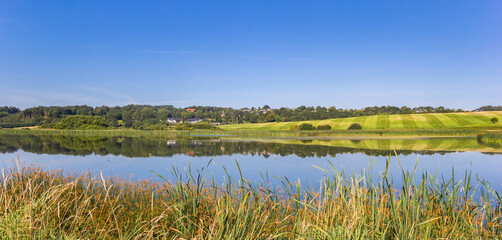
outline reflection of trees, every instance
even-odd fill
[[[497,149],[502,149],[502,135],[500,134],[478,134],[477,136],[477,140],[478,144]]]
[[[19,148],[26,152],[50,154],[83,155],[95,154],[100,155],[121,155],[129,157],[164,156],[172,156],[176,154],[184,154],[194,156],[212,156],[237,154],[256,155],[267,157],[274,154],[282,156],[295,155],[301,157],[334,157],[338,154],[345,153],[362,153],[373,156],[386,156],[393,154],[393,150],[379,150],[313,145],[290,144],[254,141],[231,141],[218,138],[202,137],[180,137],[176,138],[154,137],[132,137],[98,136],[52,135],[1,135],[0,140],[0,153],[16,152]],[[398,153],[405,155],[416,153],[427,155],[438,153],[442,154],[448,151],[406,151],[398,151]]]

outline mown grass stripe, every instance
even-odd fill
[[[413,115],[413,119],[415,120],[415,124],[416,123],[418,128],[433,128],[431,124],[428,122],[425,114],[416,114],[418,115]]]
[[[379,118],[377,122],[377,129],[388,129],[390,126],[389,119],[389,115],[379,115]]]
[[[413,116],[409,115],[399,115],[400,119],[400,120],[402,123],[404,128],[409,129],[414,129],[418,128],[416,123],[415,122],[413,118]]]
[[[363,129],[375,129],[377,128],[377,124],[379,117],[378,115],[373,115],[375,116],[370,116],[366,117],[366,121],[362,124]]]
[[[389,128],[392,129],[403,129],[404,127],[404,126],[400,120],[400,119],[399,115],[389,115]]]
[[[493,117],[499,118],[499,124],[502,124],[502,111],[498,112],[477,112],[455,113],[414,114],[398,115],[378,115],[358,117],[323,120],[318,120],[293,122],[242,124],[225,125],[219,126],[223,129],[228,130],[261,130],[265,131],[270,130],[290,130],[290,126],[294,124],[298,125],[302,123],[309,123],[315,126],[323,124],[330,124],[334,130],[345,130],[353,123],[359,123],[363,126],[363,130],[380,129],[403,129],[426,128],[442,129],[445,128],[455,128],[468,126],[485,127],[492,127],[497,126],[490,123],[489,120]]]
[[[487,115],[471,114],[469,115],[461,114],[465,117],[470,119],[474,121],[476,121],[477,124],[484,124],[491,123],[490,121],[490,117]]]
[[[434,128],[444,128],[446,127],[444,123],[440,120],[439,119],[436,115],[426,115],[425,118],[426,118],[428,123]]]
[[[460,126],[463,126],[472,125],[473,123],[469,121],[465,118],[458,114],[445,114],[446,118],[447,117],[456,123]]]

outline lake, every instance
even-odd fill
[[[15,165],[13,160],[18,159],[25,164],[37,164],[50,169],[61,169],[67,172],[88,172],[110,176],[118,176],[132,180],[147,179],[161,180],[153,171],[170,179],[169,169],[175,166],[180,170],[189,169],[195,172],[204,168],[207,176],[213,176],[215,180],[220,181],[228,178],[227,174],[234,179],[239,177],[238,163],[244,177],[252,181],[259,181],[266,179],[273,184],[279,184],[279,180],[273,177],[284,177],[292,181],[300,180],[303,184],[316,186],[323,175],[322,171],[314,166],[330,170],[330,163],[338,170],[343,169],[347,172],[359,174],[365,169],[373,176],[384,170],[386,162],[391,154],[390,171],[399,177],[402,168],[412,170],[416,167],[416,171],[438,172],[447,178],[451,177],[452,169],[456,171],[457,176],[464,174],[467,169],[489,181],[498,192],[502,191],[502,175],[499,170],[502,166],[502,149],[487,146],[477,141],[475,137],[440,138],[374,139],[318,138],[297,137],[281,138],[245,138],[233,136],[220,136],[132,137],[83,135],[22,135],[0,135],[0,158],[4,169]]]

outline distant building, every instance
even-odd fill
[[[189,108],[185,110],[188,112],[195,112],[196,110],[197,109]]]
[[[167,140],[167,146],[175,146],[177,144],[176,140]]]
[[[168,118],[167,121],[167,123],[172,123],[172,124],[184,122],[191,123],[196,123],[205,121],[205,119],[199,118],[189,118],[185,121],[184,121],[180,118]]]
[[[183,120],[180,118],[168,118],[167,121],[169,123],[179,123]]]
[[[187,119],[187,122],[190,123],[196,123],[205,121],[205,119],[197,118],[191,118]]]

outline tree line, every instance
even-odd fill
[[[6,128],[13,127],[36,126],[44,126],[50,128],[66,128],[60,121],[70,116],[79,116],[70,120],[71,124],[80,121],[91,121],[87,116],[93,116],[92,121],[100,123],[96,126],[87,124],[86,128],[99,128],[103,127],[159,130],[166,129],[169,125],[167,118],[178,118],[183,121],[194,118],[201,119],[209,123],[229,124],[244,123],[283,122],[294,121],[317,120],[375,115],[384,114],[388,115],[395,114],[433,113],[463,112],[467,110],[428,106],[409,108],[411,107],[381,106],[368,107],[361,109],[347,109],[337,108],[333,106],[328,108],[320,106],[314,107],[301,106],[296,108],[288,108],[284,107],[273,109],[268,106],[236,109],[227,107],[199,106],[191,106],[187,108],[179,108],[169,105],[153,106],[149,105],[131,105],[110,107],[106,106],[93,107],[84,105],[77,106],[64,106],[34,107],[21,110],[15,107],[0,107],[0,127]],[[475,111],[502,111],[502,106],[482,106]],[[189,111],[186,109],[194,109]]]

